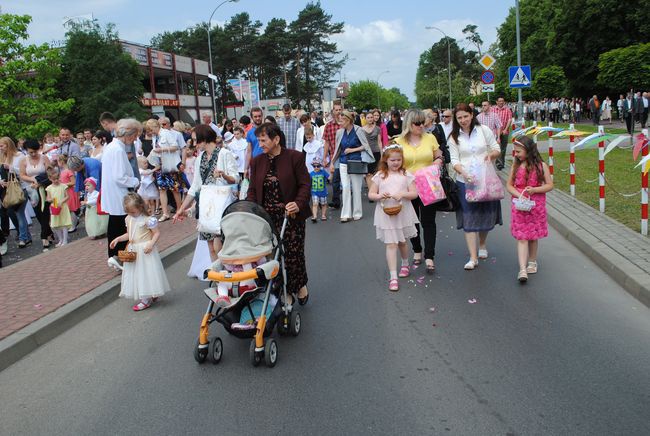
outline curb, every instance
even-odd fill
[[[561,235],[592,261],[639,302],[650,308],[650,282],[646,272],[629,262],[620,262],[622,256],[604,242],[594,236],[586,230],[564,216],[560,210],[546,201],[548,223]],[[554,190],[553,195],[561,196],[584,205],[586,207],[591,207],[559,190]],[[510,166],[508,165],[504,171],[497,174],[506,182]],[[610,220],[618,225],[623,226],[623,224]]]
[[[5,369],[42,345],[48,342],[90,316],[117,299],[120,291],[121,277],[118,276],[59,308],[0,341],[0,371]],[[190,236],[161,252],[161,260],[165,268],[175,263],[193,251],[196,241],[196,234]]]

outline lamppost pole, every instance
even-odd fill
[[[207,31],[208,37],[209,64],[209,74],[213,75],[212,50],[211,52],[211,21],[214,15],[219,8],[226,3],[235,3],[240,0],[225,0],[215,7],[210,16],[208,22],[208,27]],[[215,96],[214,79],[210,78],[211,90],[211,95],[213,114],[214,119],[216,122],[216,107]]]
[[[448,70],[449,92],[449,105],[450,109],[453,109],[452,102],[452,90],[451,67],[450,44],[450,39],[445,32],[437,27],[433,26],[427,26],[426,29],[431,30],[431,29],[436,30],[442,33],[447,40],[448,52]]]
[[[379,79],[383,74],[390,73],[390,71],[389,70],[385,70],[379,74],[376,80],[377,84],[377,108],[381,110],[380,103],[380,90]]]
[[[517,0],[515,1],[516,7],[516,37],[517,59],[517,66],[521,68],[521,59],[520,36],[520,16],[519,1]],[[523,113],[523,108],[522,89],[518,87],[518,112],[523,127],[523,122],[524,118]]]

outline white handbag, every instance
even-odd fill
[[[244,179],[241,183],[239,194],[239,200],[246,200],[250,182],[249,179]]]
[[[524,196],[523,190],[518,198],[513,198],[512,201],[514,205],[516,210],[524,212],[530,212],[536,203],[528,197]]]
[[[201,185],[199,200],[199,216],[197,230],[200,232],[215,234],[219,234],[221,218],[224,210],[230,204],[235,201],[231,185]]]
[[[160,153],[161,159],[161,169],[163,173],[174,173],[179,171],[177,165],[181,162],[181,158],[179,152],[177,151],[175,152],[166,152]]]

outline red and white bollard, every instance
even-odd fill
[[[570,163],[569,161],[570,169],[570,192],[571,196],[575,196],[575,182],[576,178],[575,173],[575,152],[573,146],[575,141],[575,137],[571,134],[569,138],[570,144]],[[574,124],[569,124],[569,130],[575,130]]]
[[[605,211],[605,163],[604,159],[605,143],[606,142],[602,141],[598,143],[599,159],[599,211],[604,214]],[[604,127],[600,125],[598,127],[598,133],[604,134]]]
[[[552,179],[553,179],[554,171],[554,159],[553,155],[554,149],[554,140],[552,136],[554,132],[550,131],[548,133],[549,138],[548,141],[548,160],[549,172]],[[548,127],[552,127],[553,123],[549,121],[548,123]]]
[[[643,169],[642,167],[641,188],[641,231],[642,235],[647,236],[648,234],[648,173],[643,174]],[[642,156],[648,156],[649,152],[650,144],[649,142],[645,147],[642,148]],[[642,132],[645,137],[648,138],[648,129],[643,129]]]

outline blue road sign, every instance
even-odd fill
[[[527,88],[531,87],[532,83],[531,77],[531,68],[528,64],[524,66],[509,66],[509,84],[510,88]]]
[[[492,84],[494,81],[495,77],[493,72],[487,70],[482,73],[481,78],[483,84]]]

